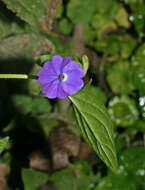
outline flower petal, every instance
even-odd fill
[[[68,63],[72,61],[72,58],[69,56],[67,56],[67,57],[63,59],[62,68],[61,66],[62,70]]]
[[[41,85],[44,85],[53,81],[57,79],[57,75],[55,74],[52,75],[49,71],[44,70],[40,70],[40,72],[38,74],[39,77],[38,80]]]
[[[67,82],[63,82],[62,85],[64,91],[70,95],[75,94],[84,86],[84,84],[83,80],[79,78],[79,80],[77,77],[77,79],[70,81],[68,80]]]
[[[48,61],[44,63],[43,68],[45,70],[49,71],[49,73],[53,75],[54,74],[56,74],[56,72],[53,67],[52,64],[52,62],[50,61]]]
[[[74,70],[78,72],[76,73],[78,73],[80,78],[82,78],[84,75],[84,71],[83,70],[76,62],[72,61],[70,62],[68,63],[70,64],[66,64],[62,71],[65,73],[66,71],[66,73]]]
[[[57,97],[61,99],[65,99],[68,95],[69,94],[64,91],[62,86],[60,82],[59,84],[57,93]]]
[[[58,80],[54,80],[54,81],[43,86],[42,92],[44,95],[45,93],[47,97],[51,99],[58,97],[57,96],[58,86],[60,81]]]
[[[52,60],[52,65],[56,73],[59,75],[61,71],[61,67],[63,62],[63,58],[61,56],[57,55],[53,57]]]

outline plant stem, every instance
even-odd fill
[[[34,76],[30,75],[30,76],[26,74],[0,74],[0,79],[36,79],[37,77],[38,76]]]

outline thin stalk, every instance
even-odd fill
[[[37,79],[37,76],[24,74],[0,74],[0,79]]]

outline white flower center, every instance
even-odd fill
[[[59,75],[59,80],[63,81],[64,82],[67,80],[68,76],[66,73],[63,73]]]

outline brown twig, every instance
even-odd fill
[[[41,25],[42,31],[45,33],[50,33],[52,29],[52,27],[54,20],[54,15],[58,6],[62,3],[62,0],[51,0],[48,7],[46,9],[46,15],[45,20]]]
[[[84,25],[82,24],[76,24],[75,26],[73,40],[73,51],[72,53],[78,56],[80,56],[84,54],[85,50],[85,40],[84,29]]]

